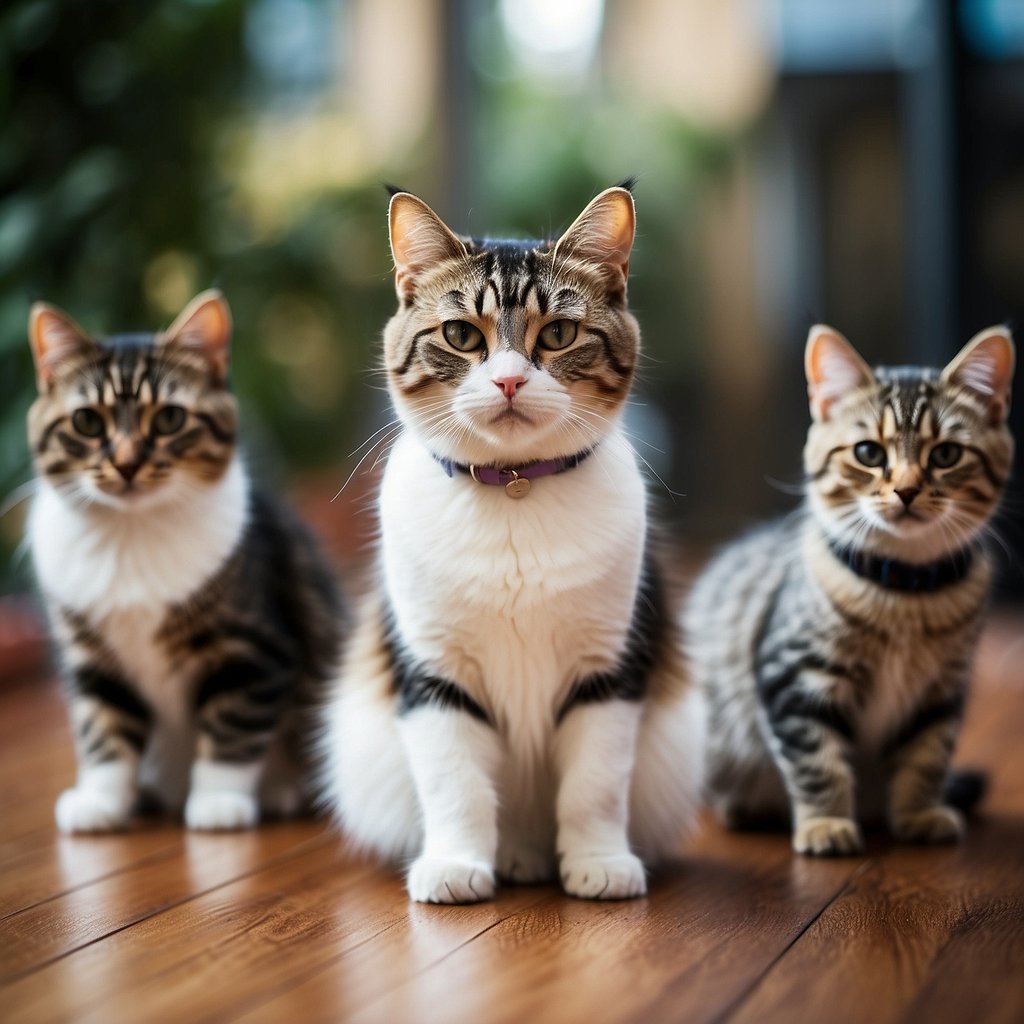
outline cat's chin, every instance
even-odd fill
[[[130,486],[112,490],[89,488],[89,498],[91,504],[124,513],[136,513],[149,512],[170,501],[173,495],[171,488],[159,487],[152,489],[145,489],[135,486]]]

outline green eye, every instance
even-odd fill
[[[105,422],[103,416],[95,410],[90,408],[80,408],[73,413],[71,419],[72,425],[79,434],[90,438],[101,437],[105,432]]]
[[[963,453],[963,449],[960,444],[953,442],[943,442],[933,448],[929,456],[929,463],[933,468],[946,469],[950,468],[959,461]]]
[[[577,335],[578,324],[574,321],[566,319],[561,319],[549,323],[542,327],[538,335],[538,343],[549,350],[559,350],[568,347],[575,339]]]
[[[152,426],[155,433],[167,435],[175,433],[184,425],[186,418],[186,413],[183,407],[175,405],[167,405],[158,410],[153,418]]]
[[[475,326],[465,321],[459,320],[454,320],[443,323],[443,334],[448,343],[458,351],[463,352],[473,351],[483,346],[484,342],[483,333]]]
[[[871,441],[862,441],[855,445],[853,451],[857,460],[864,465],[873,468],[877,468],[885,465],[887,458],[885,450],[879,443]]]

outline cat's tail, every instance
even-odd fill
[[[943,796],[945,804],[964,812],[969,812],[975,809],[988,790],[989,778],[985,772],[974,769],[955,769],[950,772],[946,780]]]

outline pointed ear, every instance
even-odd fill
[[[811,412],[815,421],[823,422],[828,419],[830,407],[836,400],[853,391],[871,385],[875,380],[871,369],[842,334],[828,325],[816,324],[810,328],[805,353],[805,368]]]
[[[629,258],[635,232],[635,209],[632,194],[621,185],[605,190],[592,200],[556,243],[553,256],[554,262],[571,256],[603,266],[614,284],[624,287],[628,274]]]
[[[166,346],[177,346],[200,353],[208,362],[215,382],[221,384],[226,383],[230,358],[230,344],[232,325],[230,310],[221,292],[214,289],[203,292],[194,298],[160,337],[160,343]]]
[[[973,392],[984,400],[990,410],[990,420],[994,425],[1002,422],[1008,414],[1010,403],[1010,395],[1015,359],[1014,346],[1010,329],[1000,324],[984,329],[975,335],[942,372],[943,382],[961,386]]]
[[[389,226],[390,244],[395,266],[395,285],[399,298],[405,299],[413,297],[419,275],[447,259],[466,257],[468,253],[465,245],[444,223],[426,203],[409,193],[400,192],[392,196],[389,206]]]
[[[87,332],[62,310],[43,302],[37,302],[31,307],[28,328],[29,339],[36,369],[37,385],[41,393],[47,391],[53,383],[57,366],[64,360],[77,353],[95,353],[98,347]]]

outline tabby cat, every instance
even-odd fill
[[[29,329],[39,393],[28,415],[28,434],[39,480],[29,516],[29,541],[65,677],[78,760],[77,783],[56,801],[57,824],[65,832],[107,831],[126,825],[143,790],[171,808],[184,805],[185,822],[195,830],[251,827],[263,810],[286,813],[307,795],[309,770],[302,753],[304,719],[336,662],[340,619],[335,585],[309,535],[282,507],[251,486],[236,445],[237,407],[227,385],[231,325],[228,307],[218,292],[199,295],[165,333],[93,339],[62,312],[41,302],[32,308]]]
[[[794,850],[809,854],[849,854],[863,845],[858,819],[885,814],[899,840],[937,842],[956,840],[964,830],[963,816],[944,794],[964,700],[969,667],[992,570],[983,540],[1010,470],[1013,442],[1006,423],[1015,350],[1008,331],[998,326],[979,333],[943,371],[906,367],[870,369],[845,339],[830,327],[812,327],[805,355],[812,421],[805,449],[806,501],[797,514],[760,529],[726,548],[701,576],[687,605],[685,624],[694,677],[709,699],[709,779],[712,798],[728,822],[790,814]]]
[[[685,680],[674,602],[649,536],[644,483],[620,420],[639,354],[639,329],[626,303],[627,268],[634,234],[634,205],[629,189],[616,186],[598,195],[556,242],[477,241],[455,235],[419,198],[400,192],[390,200],[390,236],[399,308],[385,329],[384,351],[389,392],[404,428],[387,461],[379,499],[381,542],[376,583],[366,597],[331,707],[325,744],[330,799],[352,839],[390,858],[412,858],[406,884],[414,901],[460,903],[491,898],[497,876],[518,883],[559,877],[567,894],[590,898],[633,898],[646,890],[644,861],[674,850],[698,802],[703,729],[702,703]]]

